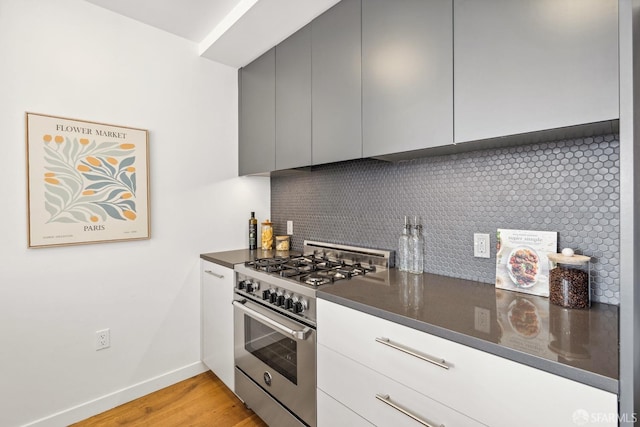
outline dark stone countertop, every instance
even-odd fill
[[[392,269],[320,287],[317,297],[333,302],[539,369],[614,393],[618,393],[618,306],[594,303],[590,309],[567,309],[551,304],[547,298],[498,289],[489,284],[430,274],[415,275]],[[291,255],[285,251],[243,249],[201,254],[202,259],[230,268],[258,258]]]
[[[594,303],[590,309],[567,309],[551,304],[547,298],[499,289],[490,284],[429,274],[415,275],[392,269],[386,271],[338,282],[333,285],[320,287],[317,297],[342,305],[536,368],[617,394],[618,388],[618,306]]]

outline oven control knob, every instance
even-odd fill
[[[238,289],[242,290],[246,288],[247,284],[251,282],[244,280],[243,280],[238,283]]]
[[[284,308],[288,310],[293,308],[294,303],[292,298],[286,298],[284,304]]]
[[[308,307],[308,304],[306,300],[302,299],[298,301],[294,302],[293,308],[293,312],[296,313],[301,313],[305,311]]]
[[[275,304],[277,300],[277,294],[275,292],[271,292],[269,296],[269,299],[270,303]]]
[[[267,289],[262,292],[262,299],[264,300],[268,300],[270,297],[271,291]]]
[[[296,313],[300,313],[303,311],[303,307],[301,302],[300,301],[296,301],[298,302],[293,303],[293,312]]]
[[[250,282],[246,284],[246,290],[248,293],[252,293],[254,289],[254,284]]]
[[[279,295],[277,298],[276,304],[279,306],[283,306],[285,302],[285,298],[284,295]]]

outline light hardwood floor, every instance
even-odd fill
[[[268,427],[255,413],[245,407],[243,403],[211,372],[206,372],[135,400],[75,424],[71,427],[123,426],[168,427],[206,427]]]

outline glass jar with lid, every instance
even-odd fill
[[[582,255],[573,255],[569,256],[558,253],[548,254],[549,266],[549,298],[552,303],[567,308],[589,308],[591,304],[591,294],[590,257]]]
[[[288,235],[284,235],[280,236],[275,236],[276,242],[276,250],[279,251],[288,251],[290,248],[290,236]]]
[[[268,219],[261,223],[261,248],[264,250],[269,250],[273,249],[274,238],[273,231],[273,223]]]

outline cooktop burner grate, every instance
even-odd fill
[[[318,286],[323,284],[332,283],[338,280],[347,279],[353,276],[357,276],[376,271],[375,265],[365,266],[358,262],[354,263],[345,260],[335,261],[313,254],[300,256],[285,258],[281,257],[275,258],[263,258],[252,261],[246,262],[245,265],[256,270],[279,275],[282,277],[294,279],[313,286]]]
[[[262,258],[247,262],[245,266],[251,269],[268,273],[316,287],[322,285],[349,278],[375,272],[379,269],[383,270],[392,266],[393,261],[392,252],[323,243],[319,242],[305,241],[305,253],[301,256]]]

